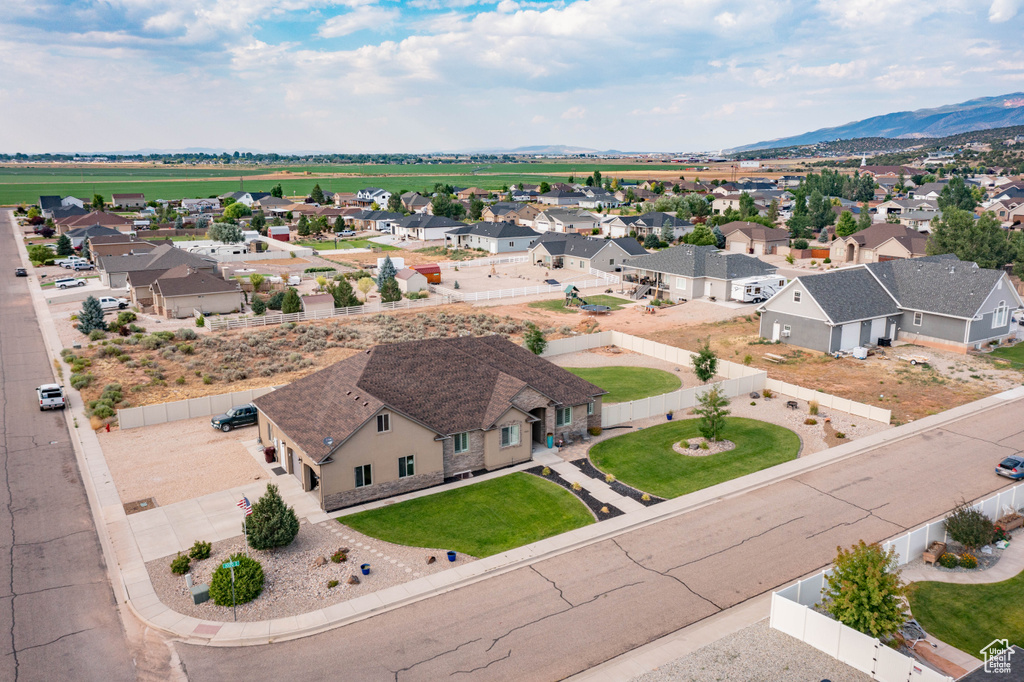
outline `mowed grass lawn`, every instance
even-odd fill
[[[788,429],[761,421],[743,418],[729,417],[722,437],[737,444],[733,450],[707,456],[686,456],[673,451],[672,444],[682,440],[700,437],[697,418],[669,422],[602,441],[591,448],[589,455],[594,464],[604,472],[613,474],[624,483],[660,497],[673,498],[776,465],[796,458],[800,445],[799,437]]]
[[[586,303],[590,304],[607,306],[613,311],[617,311],[632,301],[604,294],[585,296]],[[528,307],[569,314],[579,313],[579,307],[565,307],[563,298],[549,300],[533,302],[528,304]]]
[[[337,249],[347,249],[379,247],[383,251],[392,251],[399,250],[399,247],[387,244],[380,244],[375,242],[371,242],[367,239],[349,239],[343,240],[339,239],[337,242]],[[335,249],[335,242],[333,237],[320,240],[303,240],[292,242],[296,245],[315,249],[319,251]]]
[[[594,519],[588,509],[571,493],[555,484],[529,474],[518,472],[482,482],[340,518],[339,522],[367,535],[401,545],[454,550],[477,557],[485,557],[593,523]]]
[[[1024,368],[1024,343],[1018,343],[1013,346],[1001,346],[992,351],[991,356],[1009,361],[1015,368]]]
[[[631,401],[678,390],[682,386],[679,376],[663,370],[642,367],[612,366],[610,367],[584,368],[564,368],[573,374],[590,382],[609,392],[603,398],[602,403],[615,403]]]
[[[996,583],[971,585],[929,582],[911,584],[909,597],[912,613],[928,633],[961,650],[978,657],[981,649],[993,640],[1005,638],[1013,645],[1024,646],[1024,601],[1019,597],[1024,588],[1024,572],[1008,580]]]

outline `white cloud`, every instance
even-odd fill
[[[579,106],[573,106],[566,110],[561,115],[562,120],[576,120],[583,119],[586,114],[586,109]]]
[[[388,9],[371,6],[364,6],[347,13],[332,17],[325,22],[318,31],[319,37],[330,38],[345,36],[363,29],[381,30],[393,24],[399,16],[399,11],[395,9]]]
[[[1017,15],[1019,8],[1019,0],[993,0],[989,10],[989,21],[996,23],[1003,23],[1013,18]]]

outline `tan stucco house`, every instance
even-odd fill
[[[897,259],[918,258],[926,255],[928,235],[900,224],[890,223],[875,223],[870,227],[845,237],[837,237],[830,244],[830,258],[833,263],[867,264]]]
[[[493,470],[531,460],[533,442],[545,442],[547,435],[579,434],[600,423],[603,390],[498,335],[493,336],[422,340],[376,346],[254,400],[259,412],[259,435],[263,445],[275,447],[283,467],[302,482],[303,489],[319,497],[321,508],[328,511],[433,486],[477,472]]]
[[[240,285],[237,281],[228,281],[207,270],[200,270],[188,265],[179,265],[164,272],[150,284],[155,312],[168,318],[182,318],[194,316],[194,310],[204,314],[223,314],[240,311],[243,307],[243,297]]]
[[[790,234],[788,230],[780,228],[770,228],[760,224],[747,221],[737,221],[722,225],[720,229],[726,239],[725,250],[735,253],[744,253],[752,255],[762,255],[776,253],[778,248],[788,246]]]

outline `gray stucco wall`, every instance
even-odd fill
[[[782,342],[808,349],[829,352],[832,348],[832,328],[823,322],[781,313],[767,311],[761,316],[760,327],[760,335],[768,340],[772,338],[774,322],[778,321],[781,327],[790,325],[790,336],[779,338]],[[835,344],[838,348],[838,328],[836,328],[836,339]]]
[[[901,331],[949,341],[957,343],[964,343],[966,321],[927,313],[922,314],[922,323],[919,327],[914,325],[914,312],[904,312],[898,324]]]
[[[970,342],[976,342],[1005,336],[1011,333],[1011,322],[1009,313],[1007,316],[1007,324],[1000,327],[992,327],[994,312],[990,311],[983,315],[981,320],[970,322],[969,334],[968,338]],[[1014,309],[1011,306],[1010,311]]]

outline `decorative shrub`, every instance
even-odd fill
[[[340,581],[336,580],[329,580],[327,584],[328,589],[332,589],[338,585]]]
[[[828,257],[826,257],[823,261],[823,263],[828,264],[829,264],[832,262],[830,258]]]
[[[177,556],[171,561],[170,566],[171,572],[177,575],[182,575],[188,572],[190,564],[190,559],[188,555],[183,555],[179,552]]]
[[[959,561],[960,566],[966,569],[975,569],[978,565],[978,559],[972,554],[968,552],[965,552],[960,555]]]
[[[1009,533],[1000,526],[994,526],[993,537],[992,542],[1009,541],[1010,537]]]
[[[843,432],[836,432],[836,434],[835,435],[837,439],[845,439],[847,435]]]
[[[951,569],[960,566],[960,558],[955,554],[947,552],[941,555],[938,561],[941,566]]]
[[[193,545],[189,551],[189,557],[195,560],[203,560],[209,558],[212,548],[211,543],[197,540]]]
[[[331,561],[335,563],[341,563],[347,561],[347,553],[342,549],[340,549],[331,555]]]
[[[95,378],[91,373],[85,373],[83,374],[72,374],[70,380],[71,385],[75,390],[80,390],[89,386]]]
[[[709,445],[707,441],[703,441],[699,444],[699,448],[702,450],[707,450],[709,449]]]
[[[680,447],[684,449],[685,449],[689,448],[689,444],[688,440],[684,439],[679,442]]]
[[[541,472],[543,476],[548,476],[551,474],[551,470],[549,467],[545,466],[542,470],[542,472]]]
[[[602,428],[597,426],[588,428],[588,433],[592,436],[599,436],[602,432]]]
[[[571,486],[573,490],[578,492],[578,491],[582,490],[582,485],[578,482],[573,482]]]
[[[94,329],[88,333],[88,338],[92,341],[97,341],[106,338],[106,334],[103,330],[99,329]]]
[[[200,315],[197,319],[196,317],[195,326],[198,327],[204,327],[205,325],[205,317],[204,315]]]
[[[974,549],[993,542],[994,533],[994,523],[980,511],[970,506],[966,501],[962,499],[961,503],[945,518],[945,528],[951,539],[969,549]]]
[[[234,587],[235,603],[242,604],[253,600],[261,594],[264,584],[264,575],[261,564],[256,560],[239,553],[230,556],[229,561],[238,561],[240,565],[234,569],[235,583]],[[221,565],[213,573],[209,590],[210,596],[214,603],[220,606],[232,606],[232,592],[231,569],[225,568]]]
[[[751,401],[750,404],[752,406],[756,406],[757,403],[755,401]]]
[[[813,400],[809,401],[808,405],[809,415],[818,415],[819,411],[819,403]]]
[[[763,397],[768,399],[772,398],[774,394],[773,393],[771,389],[770,389],[765,388],[762,392]]]
[[[816,419],[812,418],[806,418],[804,422],[805,425],[815,425],[818,423]]]
[[[645,493],[641,496],[641,500],[645,502],[649,502],[651,499],[650,495],[646,493]]]
[[[293,508],[286,506],[274,484],[268,484],[266,493],[252,506],[253,512],[247,523],[247,533],[249,545],[254,549],[262,550],[285,546],[293,541],[299,530],[299,522]]]
[[[615,482],[616,478],[613,474],[606,474],[605,477],[605,482],[610,484],[611,483]]]

